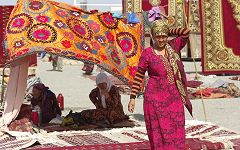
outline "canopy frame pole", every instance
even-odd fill
[[[4,83],[5,81],[4,82],[5,76],[5,72],[6,68],[10,65],[6,64],[5,64],[3,69],[2,76],[1,90],[1,97],[0,102],[1,106],[0,104],[1,107],[4,101],[4,97],[6,86]]]
[[[1,109],[4,103],[4,97],[6,86],[5,84],[4,86],[5,72],[6,68],[8,68],[10,64],[8,63],[10,62],[6,62],[3,68],[2,75],[1,90],[0,105],[0,107]],[[5,50],[5,45],[3,41],[2,45],[4,50]]]

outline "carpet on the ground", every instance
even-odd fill
[[[76,146],[60,147],[51,147],[52,150],[58,150],[62,149],[67,150],[99,150],[128,150],[126,149],[133,150],[149,150],[150,147],[149,142],[137,142],[133,143],[122,143],[112,144],[100,145],[96,145],[80,146]],[[46,149],[46,150],[50,148],[46,145],[47,146],[35,146],[28,149],[39,149],[43,150]]]
[[[112,124],[111,125],[102,123],[89,124],[78,126],[76,128],[76,125],[70,126],[63,126],[59,124],[48,124],[42,125],[41,129],[46,130],[44,131],[50,132],[59,131],[57,132],[64,131],[74,131],[89,130],[93,130],[106,129],[106,128],[110,129],[115,128],[132,127],[140,126],[138,122],[133,120],[125,120],[123,121],[118,123]]]
[[[143,145],[143,149],[150,149],[149,145],[148,138],[145,127],[136,127],[134,128],[108,129],[103,130],[87,131],[72,131],[54,132],[48,133],[45,131],[41,131],[41,133],[31,135],[31,138],[40,143],[41,145],[37,144],[33,145],[32,140],[29,139],[29,137],[11,137],[0,138],[0,148],[2,147],[6,148],[6,146],[13,147],[15,144],[17,148],[20,143],[27,143],[26,138],[32,146],[31,149],[48,148],[55,149],[65,149],[63,148],[72,149],[87,149],[112,148],[119,148],[135,146]],[[206,122],[193,120],[186,120],[186,147],[191,150],[200,149],[211,149],[215,150],[222,149],[240,149],[240,133],[236,132],[214,124]],[[135,149],[141,149],[141,146],[139,147],[135,147]],[[10,143],[10,145],[6,145],[6,141]],[[8,138],[11,140],[6,140]]]
[[[233,83],[227,83],[226,86],[223,87],[223,86],[215,88],[208,87],[204,88],[189,88],[188,91],[188,95],[190,99],[199,99],[203,97],[205,99],[209,99],[226,98],[236,98],[240,97],[240,91],[239,87],[238,87]]]
[[[38,141],[35,141],[37,140],[30,138],[32,137],[24,137],[20,138],[14,137],[10,135],[5,133],[6,132],[0,132],[0,149],[3,150],[8,150],[19,149],[23,149],[29,147]]]
[[[53,133],[51,134],[58,138],[56,138],[58,142],[62,143],[66,142],[70,146],[80,146],[77,148],[85,148],[86,146],[97,149],[102,146],[104,148],[108,146],[112,147],[113,146],[118,146],[122,143],[128,143],[123,145],[127,145],[130,143],[139,142],[139,144],[146,144],[146,149],[150,149],[148,142],[148,138],[145,127],[137,127],[135,128],[129,128],[115,129],[99,131],[87,131],[83,133],[77,131],[75,132]],[[223,149],[238,148],[240,145],[240,134],[236,132],[230,130],[211,123],[199,121],[186,121],[186,147],[192,150],[197,149],[205,148],[210,149]]]

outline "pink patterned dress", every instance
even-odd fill
[[[147,86],[145,90],[144,101],[144,113],[147,131],[152,150],[185,150],[185,118],[183,100],[183,96],[186,89],[184,85],[186,78],[183,65],[180,59],[180,51],[188,41],[180,37],[171,40],[166,47],[168,56],[167,57],[156,55],[152,47],[146,48],[143,52],[140,59],[139,66],[139,70],[143,70],[142,71],[143,76],[147,70],[148,72],[149,80]],[[181,82],[175,81],[180,78]],[[141,78],[141,75],[136,75]],[[134,91],[134,85],[133,88]]]

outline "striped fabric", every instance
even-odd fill
[[[132,89],[130,97],[131,99],[133,98],[135,99],[138,92],[140,91],[142,82],[143,82],[146,70],[141,70],[143,69],[139,68],[134,79],[133,86],[132,84]]]
[[[175,35],[182,36],[182,38],[187,39],[189,36],[190,30],[187,28],[173,28],[175,29],[170,29],[169,33],[170,31],[170,35]]]

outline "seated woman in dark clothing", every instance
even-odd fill
[[[51,121],[51,120],[57,116],[57,114],[61,116],[61,111],[58,105],[56,97],[54,93],[47,87],[43,84],[42,83],[38,83],[33,86],[32,93],[33,98],[31,99],[31,103],[33,108],[38,105],[41,109],[42,121],[42,123],[47,123]]]
[[[55,94],[47,88],[44,84],[38,83],[33,86],[32,95],[34,96],[31,99],[32,108],[33,108],[38,105],[41,109],[42,115],[42,123],[44,124],[49,122],[54,118],[58,115],[57,114],[61,115],[61,111],[58,105]],[[31,106],[26,104],[22,104],[20,111],[17,117],[8,127],[9,130],[12,131],[33,132],[34,132],[32,128],[31,119]]]
[[[93,104],[95,105],[96,109],[85,110],[79,113],[74,113],[73,115],[70,111],[70,114],[65,117],[70,117],[74,118],[75,122],[86,123],[92,124],[90,123],[95,123],[103,121],[106,121],[111,124],[121,122],[125,119],[127,119],[127,116],[125,116],[121,102],[121,96],[120,96],[118,88],[114,85],[113,85],[108,77],[105,73],[99,73],[96,78],[96,82],[97,86],[95,89],[93,89],[89,95],[89,97]]]

